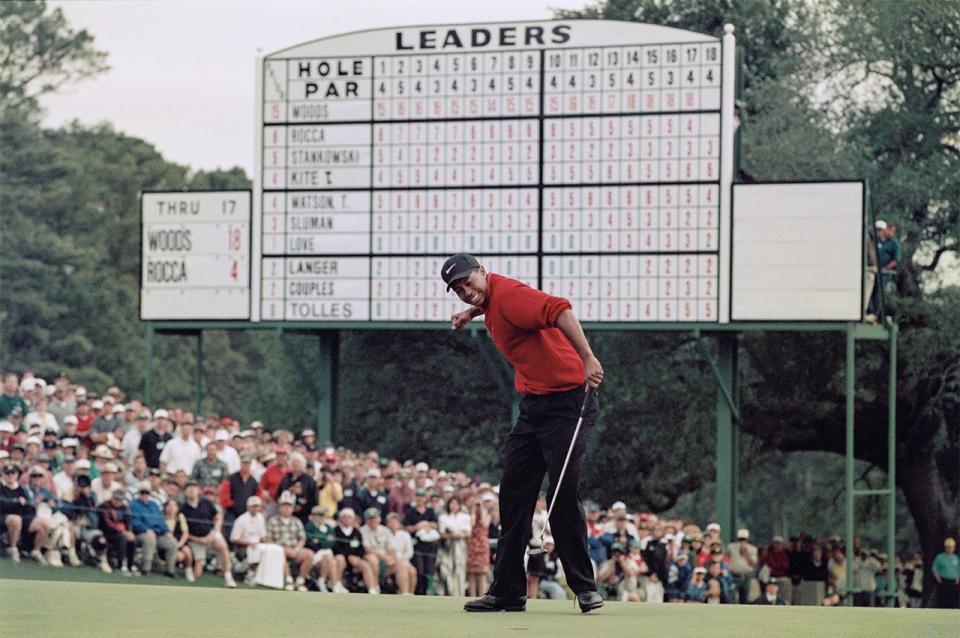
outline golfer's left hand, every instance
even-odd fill
[[[604,373],[603,369],[599,361],[595,356],[591,355],[584,362],[586,382],[592,387],[596,388],[602,383]]]

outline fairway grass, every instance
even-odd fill
[[[94,636],[98,638],[177,637],[229,638],[298,636],[421,637],[477,637],[524,636],[554,638],[561,636],[755,636],[894,636],[911,638],[960,635],[960,612],[939,610],[624,604],[608,603],[602,610],[582,615],[570,601],[531,601],[525,613],[469,614],[461,610],[464,599],[454,598],[319,594],[262,590],[143,585],[0,579],[0,636],[5,638]]]

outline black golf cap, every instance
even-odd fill
[[[479,261],[471,255],[467,254],[456,254],[445,261],[441,269],[441,277],[447,285],[446,291],[450,291],[451,285],[457,281],[466,277],[476,268],[480,267]]]

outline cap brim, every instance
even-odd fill
[[[461,279],[465,278],[469,276],[473,269],[468,270],[468,271],[456,274],[448,281],[446,289],[449,292],[454,284]]]

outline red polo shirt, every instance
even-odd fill
[[[485,324],[495,344],[515,370],[515,387],[521,394],[541,395],[569,390],[585,385],[585,373],[582,361],[570,342],[556,326],[556,320],[563,311],[571,308],[570,302],[564,298],[552,296],[532,288],[521,282],[500,275],[489,273],[486,302],[483,307]]]

